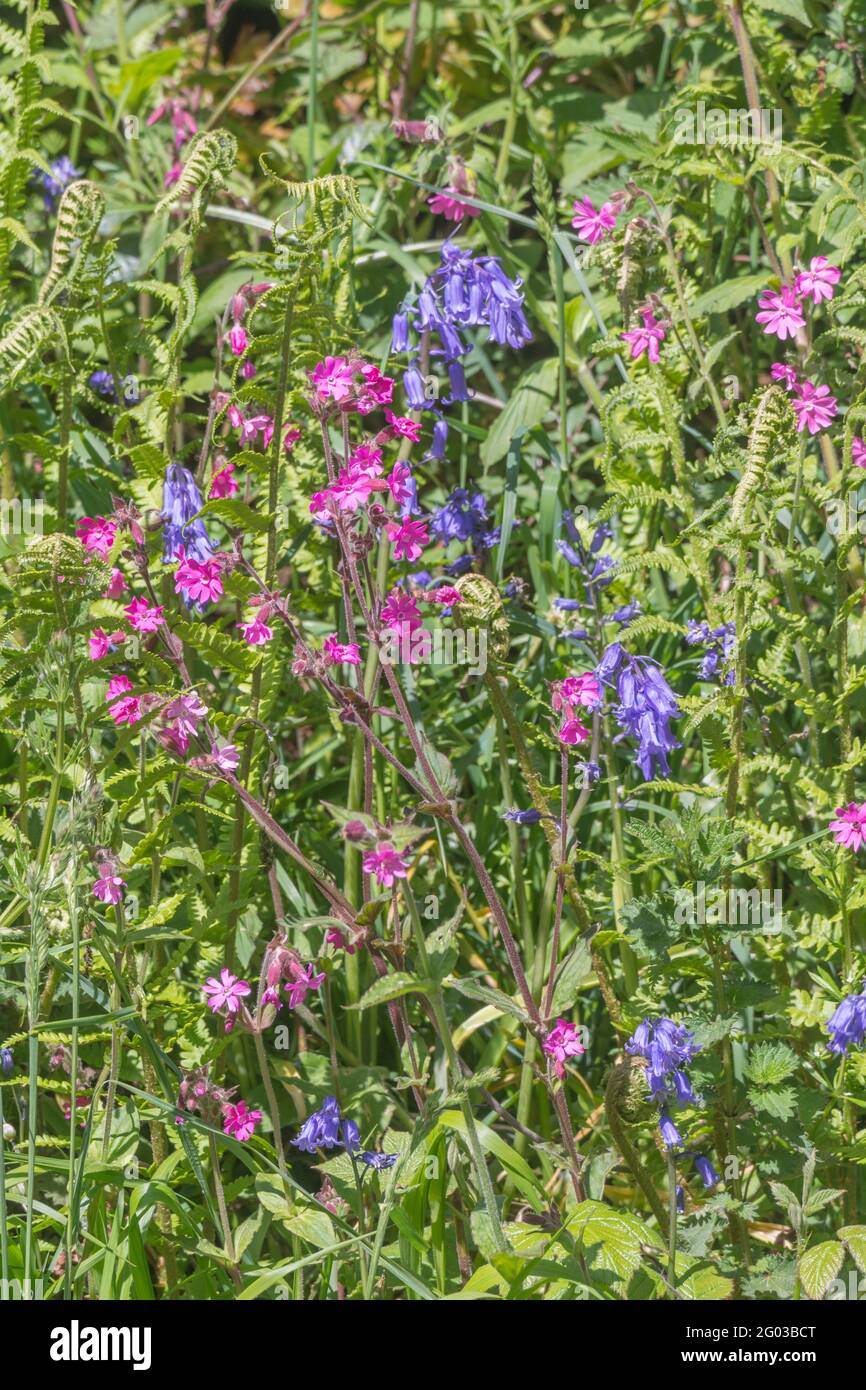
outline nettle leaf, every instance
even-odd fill
[[[799,1069],[800,1061],[795,1052],[783,1042],[764,1042],[753,1046],[745,1071],[749,1079],[757,1085],[768,1086],[778,1085]]]
[[[844,1244],[861,1272],[866,1274],[866,1226],[860,1225],[841,1227],[837,1234]]]
[[[766,1113],[776,1119],[785,1120],[789,1119],[796,1113],[797,1107],[796,1091],[791,1087],[778,1090],[769,1089],[763,1090],[752,1087],[748,1093],[750,1102],[757,1111]]]
[[[838,1240],[827,1240],[807,1249],[800,1258],[798,1269],[801,1284],[808,1297],[814,1300],[821,1300],[841,1269],[845,1254],[845,1246]]]

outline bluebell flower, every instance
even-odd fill
[[[553,607],[560,611],[567,612],[575,611],[579,609],[583,606],[579,600],[560,597],[553,600]]]
[[[163,490],[164,544],[163,561],[168,563],[178,558],[179,551],[182,546],[188,556],[203,564],[215,550],[202,519],[192,520],[204,505],[202,496],[190,471],[180,464],[170,464],[167,469]]]
[[[313,1154],[320,1148],[330,1149],[340,1145],[340,1110],[336,1097],[328,1096],[324,1101],[321,1109],[310,1115],[302,1126],[297,1137],[289,1142],[302,1151]]]
[[[471,570],[476,558],[471,554],[464,554],[445,567],[445,574],[451,577],[459,577]]]
[[[431,531],[444,546],[451,540],[466,542],[481,541],[488,528],[487,503],[482,493],[470,494],[465,488],[457,488],[451,493],[442,507],[433,512],[430,522]]]
[[[583,628],[575,628],[571,629],[564,629],[561,634],[564,639],[579,641],[586,641],[589,637],[589,633],[587,629]]]
[[[397,1161],[397,1155],[384,1154],[373,1151],[364,1151],[361,1155],[361,1161],[368,1167],[378,1171],[384,1170],[393,1166]]]
[[[663,1142],[667,1148],[672,1149],[682,1146],[683,1142],[682,1137],[677,1129],[675,1124],[668,1112],[662,1108],[659,1117],[659,1127]]]
[[[863,982],[864,993],[847,995],[827,1021],[826,1028],[832,1035],[827,1047],[833,1052],[846,1054],[849,1046],[861,1044],[866,1034],[866,981]]]
[[[676,696],[669,686],[660,667],[650,658],[631,655],[618,643],[612,643],[604,652],[594,674],[606,685],[615,685],[619,703],[612,710],[620,732],[615,741],[627,736],[638,741],[636,763],[647,781],[660,773],[666,777],[670,770],[668,755],[672,750],[681,746],[674,738],[670,728],[670,720],[680,715]]]
[[[392,353],[402,353],[407,351],[409,346],[409,323],[407,314],[402,308],[392,319]]]
[[[89,385],[96,393],[101,395],[107,399],[116,400],[116,396],[113,376],[110,372],[103,370],[97,370],[91,374],[89,381]]]
[[[676,1209],[679,1214],[685,1214],[685,1196],[683,1187],[681,1185],[677,1184],[675,1192],[676,1198]]]
[[[611,615],[611,620],[619,624],[624,627],[642,615],[642,609],[640,604],[636,601],[632,601],[614,611]]]
[[[14,1066],[14,1056],[11,1048],[5,1047],[0,1050],[0,1066],[4,1075],[10,1075]]]
[[[45,208],[51,211],[67,186],[81,176],[79,172],[68,157],[64,155],[50,162],[51,176],[40,169],[34,170],[34,178],[43,184]]]
[[[663,1107],[675,1099],[680,1105],[694,1101],[695,1096],[684,1068],[699,1050],[692,1033],[669,1018],[663,1017],[654,1023],[646,1017],[638,1026],[624,1049],[630,1054],[642,1057],[647,1063],[646,1075],[651,1096]]]
[[[575,771],[582,784],[591,786],[596,784],[599,780],[601,776],[601,766],[596,762],[588,760],[575,764]]]
[[[503,821],[525,825],[532,825],[538,823],[542,818],[542,813],[536,809],[532,808],[524,810],[515,808],[506,811],[503,815]]]
[[[701,645],[708,648],[699,669],[699,679],[708,682],[715,679],[720,665],[730,662],[734,654],[736,646],[736,626],[732,621],[714,629],[710,628],[708,622],[691,619],[685,639],[686,644],[692,646]],[[736,677],[734,670],[729,670],[725,676],[724,684],[731,685],[735,683]]]
[[[355,1153],[361,1147],[360,1142],[360,1133],[357,1125],[352,1119],[345,1119],[342,1125],[342,1144],[345,1149],[351,1153]]]
[[[695,1167],[705,1188],[709,1189],[720,1181],[719,1175],[715,1170],[711,1162],[706,1156],[695,1154],[694,1159]]]

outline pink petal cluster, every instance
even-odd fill
[[[214,473],[208,493],[208,498],[212,500],[233,496],[239,491],[239,485],[234,476],[234,463],[228,462],[224,467]]]
[[[794,288],[798,294],[812,299],[815,305],[819,305],[823,300],[832,300],[834,293],[834,287],[841,278],[841,270],[829,263],[826,257],[818,256],[811,259],[808,271],[801,272],[795,277]]]
[[[394,560],[406,559],[411,562],[418,559],[429,542],[429,535],[426,521],[407,519],[399,523],[393,522],[388,524],[385,529],[389,539],[394,545]]]
[[[215,1012],[225,1011],[230,1014],[237,1014],[241,1009],[243,999],[251,993],[251,987],[247,981],[240,979],[223,966],[219,979],[210,976],[202,987],[208,1007]]]
[[[106,873],[95,881],[93,885],[93,893],[95,897],[104,902],[114,905],[118,904],[123,898],[123,889],[126,885],[125,880],[117,874]]]
[[[565,1074],[565,1063],[570,1058],[585,1052],[575,1025],[568,1021],[560,1018],[548,1034],[543,1043],[544,1051],[554,1058],[554,1070],[561,1080]]]
[[[143,598],[136,598],[123,609],[130,624],[137,632],[148,633],[156,631],[159,626],[164,623],[163,612],[163,606],[151,607]]]
[[[573,207],[574,216],[571,223],[581,240],[593,245],[608,236],[616,226],[617,209],[614,203],[606,202],[597,211],[589,198],[585,197],[581,200],[575,200]]]
[[[288,997],[289,1007],[293,1009],[303,1002],[308,992],[312,990],[318,990],[326,977],[324,973],[316,975],[312,963],[305,968],[298,961],[292,960],[288,967],[290,978],[284,987]]]
[[[111,578],[108,586],[101,596],[104,598],[115,600],[119,599],[124,592],[128,591],[128,586],[122,572],[117,568],[113,568],[111,574]]]
[[[787,364],[779,363],[774,363],[771,367],[771,377],[773,381],[783,383],[788,391],[795,389],[798,384],[798,377],[794,368]]]
[[[133,687],[131,682],[124,674],[118,674],[110,681],[106,695],[109,714],[117,726],[127,723],[131,725],[139,721],[142,717],[141,702],[140,698],[125,695]]]
[[[262,1119],[262,1112],[258,1110],[249,1110],[245,1102],[241,1101],[236,1105],[228,1104],[225,1108],[223,1114],[223,1129],[226,1134],[242,1142],[246,1142],[253,1136],[256,1126]]]
[[[624,332],[620,335],[631,347],[631,358],[636,359],[646,353],[651,363],[658,363],[660,359],[659,347],[666,337],[666,330],[664,324],[657,320],[648,306],[641,311],[642,327]]]
[[[802,433],[807,427],[811,435],[818,433],[822,428],[827,428],[837,413],[837,402],[826,385],[815,386],[811,381],[804,381],[796,387],[791,403],[797,417],[797,432]]]
[[[589,731],[581,722],[576,713],[578,707],[593,709],[600,705],[602,697],[600,682],[592,672],[570,676],[552,686],[551,704],[554,712],[563,716],[558,735],[561,743],[573,747],[589,738]]]
[[[852,440],[852,461],[857,467],[866,468],[866,444],[861,437],[855,436]]]
[[[85,517],[78,522],[76,528],[76,535],[82,542],[88,552],[98,555],[102,558],[106,557],[110,551],[115,540],[117,528],[113,520],[101,516],[94,518]]]
[[[381,886],[391,887],[398,878],[406,878],[409,866],[389,841],[380,841],[374,850],[367,853],[363,860],[363,872],[374,875]]]
[[[250,645],[261,645],[270,641],[273,636],[273,631],[265,622],[260,612],[251,622],[238,624],[243,634],[245,642]]]
[[[358,643],[340,643],[338,633],[328,635],[323,644],[323,655],[326,666],[339,665],[360,665],[360,649]]]
[[[383,375],[377,367],[354,358],[336,357],[329,356],[318,363],[310,374],[310,379],[317,401],[321,404],[331,401],[342,410],[354,410],[366,415],[378,406],[389,405],[393,397],[394,379]]]
[[[450,185],[427,198],[427,203],[433,213],[444,216],[448,220],[459,223],[466,217],[470,218],[479,217],[481,210],[465,203],[460,200],[459,194],[466,191]]]
[[[102,628],[96,628],[89,636],[89,652],[91,660],[101,660],[111,651],[116,650],[117,645],[126,640],[126,634],[120,630],[108,635]]]
[[[837,844],[850,849],[856,853],[866,841],[866,802],[858,804],[852,801],[846,806],[836,807],[837,819],[830,822],[829,829],[833,834]]]
[[[199,723],[207,714],[207,708],[197,695],[193,692],[178,697],[167,706],[162,713],[163,725],[157,732],[157,737],[162,745],[178,755],[183,755],[187,752],[190,740],[197,732]]]
[[[408,417],[396,416],[390,409],[386,409],[384,413],[389,425],[392,437],[404,437],[416,442],[420,441],[421,424]]]
[[[756,321],[764,326],[763,330],[765,334],[775,334],[782,342],[787,338],[795,338],[798,331],[805,327],[805,320],[797,293],[789,286],[782,286],[779,291],[765,290],[759,298],[759,311],[756,315]]]
[[[175,593],[183,593],[191,602],[206,603],[214,601],[223,594],[223,586],[221,576],[222,560],[215,556],[204,562],[200,562],[190,557],[184,557],[175,573]]]

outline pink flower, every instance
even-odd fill
[[[841,277],[840,269],[829,264],[826,257],[818,256],[811,259],[809,270],[800,273],[795,277],[794,287],[798,294],[811,298],[816,306],[823,300],[832,300],[834,292],[833,287],[838,283]]]
[[[289,997],[288,1002],[290,1008],[295,1008],[304,1001],[306,994],[312,990],[318,990],[326,977],[324,973],[315,976],[312,963],[304,969],[297,960],[292,960],[289,965],[289,970],[292,978],[285,986],[285,990]]]
[[[600,684],[594,673],[589,672],[576,676],[569,676],[553,690],[552,705],[555,712],[563,708],[569,709],[573,705],[581,705],[589,710],[601,704],[602,693]]]
[[[124,698],[125,692],[132,688],[131,683],[125,675],[119,674],[113,678],[109,684],[106,696],[110,716],[118,727],[124,723],[134,724],[141,719],[140,698],[131,696]]]
[[[388,487],[392,494],[398,506],[402,506],[407,502],[411,502],[415,494],[412,471],[405,462],[398,461],[394,466],[387,480]]]
[[[814,386],[811,381],[805,381],[798,386],[791,403],[797,416],[797,432],[802,433],[807,426],[811,435],[827,427],[837,413],[837,403],[830,393],[830,389],[825,385]]]
[[[852,440],[852,461],[857,467],[866,468],[866,444],[861,437],[855,436]]]
[[[431,592],[428,597],[428,601],[450,607],[457,603],[462,602],[462,596],[459,590],[453,587],[447,586],[440,586]]]
[[[394,379],[383,375],[375,365],[361,364],[360,373],[364,381],[364,389],[357,402],[357,408],[360,414],[367,414],[379,405],[385,405],[391,402],[393,394]]]
[[[84,518],[78,522],[76,529],[76,535],[83,543],[88,552],[95,553],[104,558],[110,551],[114,542],[116,533],[116,524],[111,520],[100,516],[96,518]]]
[[[395,588],[388,596],[381,609],[382,631],[399,630],[403,623],[408,623],[411,629],[417,628],[423,622],[415,598]]]
[[[389,523],[385,529],[389,538],[394,544],[394,560],[404,559],[414,561],[419,558],[429,541],[427,521],[406,519],[401,523]]]
[[[178,729],[187,737],[196,734],[199,721],[207,715],[207,707],[194,692],[178,697],[167,706],[164,712],[164,717],[175,722]]]
[[[110,635],[106,634],[103,629],[97,628],[89,635],[89,652],[91,660],[102,660],[108,652],[116,650],[116,645],[126,640],[123,632],[115,632]]]
[[[251,359],[247,359],[242,365],[240,371],[241,377],[247,380],[252,379],[257,375],[257,369],[254,363]]]
[[[565,1063],[568,1058],[584,1053],[585,1049],[581,1043],[578,1031],[572,1023],[563,1019],[558,1019],[556,1025],[548,1034],[543,1044],[544,1051],[555,1059],[554,1068],[558,1077],[562,1078],[565,1074]]]
[[[359,645],[355,643],[341,644],[337,632],[325,638],[323,645],[323,655],[327,666],[341,664],[360,665],[360,654]]]
[[[798,379],[796,371],[790,365],[779,363],[774,363],[771,368],[771,377],[773,381],[779,382],[783,382],[789,391],[795,389],[798,383]]]
[[[206,1003],[214,1012],[225,1008],[231,1015],[240,1011],[242,999],[251,993],[251,987],[247,981],[239,979],[224,966],[220,973],[220,980],[210,976],[202,987],[204,994],[208,996]]]
[[[284,436],[283,446],[285,454],[290,454],[292,451],[296,442],[301,438],[301,429],[289,426]]]
[[[333,399],[338,403],[347,399],[354,393],[354,366],[344,357],[335,358],[329,356],[317,364],[310,377],[319,400]]]
[[[271,640],[273,636],[272,629],[262,620],[261,615],[257,615],[252,622],[237,624],[243,633],[244,639],[249,645],[259,645],[264,644]]]
[[[463,203],[457,195],[464,190],[458,189],[450,185],[443,190],[428,197],[427,202],[434,214],[441,215],[447,219],[459,223],[466,217],[472,218],[479,216],[481,210],[470,205]]]
[[[254,1135],[256,1125],[262,1120],[262,1112],[255,1110],[249,1110],[245,1102],[241,1101],[236,1105],[228,1104],[223,1111],[224,1125],[224,1133],[242,1142],[246,1142]]]
[[[189,736],[183,728],[176,724],[172,723],[157,731],[156,737],[163,746],[181,756],[185,755],[189,746]]]
[[[341,949],[350,955],[354,955],[357,949],[356,945],[350,942],[339,928],[331,928],[326,932],[325,942],[337,949]]]
[[[643,327],[621,333],[622,338],[631,345],[631,359],[637,359],[646,351],[650,363],[659,363],[659,346],[665,337],[665,328],[657,321],[649,308],[645,308],[641,312]]]
[[[374,875],[381,886],[391,887],[397,879],[407,877],[408,865],[389,841],[380,841],[374,850],[364,855],[363,868],[366,873]]]
[[[113,568],[109,585],[102,595],[103,598],[116,600],[120,598],[123,593],[128,590],[128,586],[122,573],[118,568]]]
[[[416,442],[420,440],[421,425],[408,417],[397,416],[387,408],[384,413],[394,437],[402,436]]]
[[[239,486],[234,477],[234,463],[228,462],[226,466],[217,472],[213,476],[208,494],[209,499],[217,499],[232,496],[239,491]]]
[[[589,731],[576,719],[572,718],[566,720],[559,729],[559,738],[562,743],[571,746],[579,744],[589,738]]]
[[[242,356],[246,350],[248,345],[248,340],[246,332],[242,325],[236,323],[229,332],[229,340],[232,352],[236,356]]]
[[[231,743],[221,746],[213,746],[211,754],[212,760],[221,771],[234,772],[239,765],[240,757],[237,747]]]
[[[144,599],[136,598],[123,609],[132,627],[139,632],[148,633],[154,632],[164,622],[162,606],[150,607]]]
[[[374,486],[374,479],[368,473],[342,470],[330,489],[330,494],[342,511],[354,511],[366,502]]]
[[[349,456],[349,463],[353,468],[362,469],[375,476],[381,475],[383,470],[382,465],[383,454],[382,449],[366,444],[362,444]]]
[[[185,558],[175,573],[175,592],[184,592],[191,601],[203,603],[215,600],[223,593],[219,561],[214,558],[202,563],[190,558]]]
[[[837,807],[836,812],[837,819],[829,823],[829,829],[834,835],[837,845],[851,849],[856,853],[866,841],[866,802],[858,804],[852,801],[846,806]]]
[[[614,204],[606,201],[597,212],[590,198],[586,197],[582,200],[576,200],[573,205],[574,216],[571,224],[577,232],[580,239],[593,244],[606,237],[616,226],[616,210]]]
[[[805,326],[805,321],[798,298],[794,290],[787,286],[782,286],[778,292],[764,291],[759,299],[759,311],[756,315],[756,321],[764,326],[764,334],[774,334],[782,341],[789,337],[793,339],[796,335],[797,331]]]
[[[107,874],[95,881],[93,887],[93,894],[104,903],[117,904],[123,899],[123,889],[126,885],[124,880],[118,875]]]
[[[165,190],[171,187],[181,176],[183,169],[180,159],[176,159],[164,176],[163,182]]]

